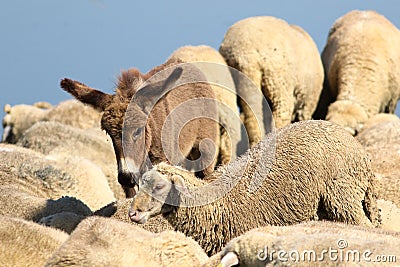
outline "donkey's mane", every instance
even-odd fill
[[[145,74],[143,74],[136,68],[131,68],[127,70],[123,70],[118,78],[118,81],[116,87],[116,94],[124,99],[131,99],[132,97],[137,91],[143,83],[145,81],[151,77],[158,72],[166,68],[183,62],[180,60],[174,59],[170,59],[162,65],[155,67]]]

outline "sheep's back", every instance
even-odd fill
[[[330,194],[337,194],[339,189],[349,194],[354,194],[355,198],[361,197],[374,184],[375,178],[370,165],[369,160],[361,145],[348,133],[342,128],[329,122],[323,121],[305,121],[292,124],[283,128],[277,132],[275,140],[272,134],[267,135],[259,144],[250,150],[241,160],[243,164],[235,164],[240,167],[227,167],[227,173],[233,174],[229,177],[234,177],[241,169],[246,168],[244,176],[234,188],[232,195],[236,194],[245,195],[249,202],[268,201],[267,211],[258,210],[258,204],[252,214],[275,213],[279,218],[267,218],[269,224],[281,225],[305,220],[316,219],[315,214],[322,196]],[[248,193],[257,180],[259,182],[258,193]]]
[[[353,11],[343,16],[336,21],[330,30],[326,44],[321,55],[325,70],[325,75],[328,80],[333,97],[342,100],[348,100],[357,101],[365,110],[369,116],[373,115],[379,112],[388,112],[384,110],[391,101],[397,101],[400,94],[399,88],[400,80],[400,53],[398,49],[400,45],[400,32],[393,24],[380,14],[370,11]],[[377,88],[383,88],[378,91]],[[394,109],[389,111],[393,113]]]

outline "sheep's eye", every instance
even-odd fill
[[[164,188],[165,188],[165,184],[161,184],[157,185],[153,188],[156,190],[160,190]]]

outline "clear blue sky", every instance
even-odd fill
[[[93,87],[112,92],[116,78],[120,71],[134,66],[145,72],[154,66],[162,63],[177,48],[184,45],[206,44],[218,49],[228,27],[237,21],[250,16],[265,15],[275,16],[302,27],[313,37],[320,51],[324,46],[329,29],[337,18],[354,9],[372,9],[384,15],[400,28],[400,0],[389,0],[327,1],[323,0],[275,1],[258,0],[254,1],[218,0],[191,1],[187,0],[170,1],[94,0],[10,0],[2,2],[0,10],[0,93],[0,116],[4,117],[3,108],[4,104],[31,104],[38,101],[47,101],[54,104],[71,97],[60,89],[59,82],[63,77],[69,77],[83,82]]]

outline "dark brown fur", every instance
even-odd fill
[[[82,102],[90,105],[101,111],[104,111],[101,121],[101,126],[112,138],[118,165],[118,180],[123,187],[127,197],[131,197],[135,194],[133,189],[135,182],[133,178],[137,178],[152,165],[140,159],[147,154],[153,164],[168,160],[164,153],[161,138],[161,131],[167,117],[178,105],[195,98],[214,98],[214,93],[208,84],[199,82],[173,87],[173,83],[179,79],[179,75],[174,75],[175,71],[163,80],[145,87],[138,91],[144,82],[160,71],[179,63],[179,61],[171,60],[164,64],[156,67],[144,75],[134,68],[121,72],[114,95],[107,94],[89,87],[79,82],[68,79],[61,80],[61,87]],[[190,121],[183,127],[179,135],[179,140],[167,140],[172,143],[179,141],[179,147],[184,157],[195,160],[199,155],[199,142],[207,137],[217,143],[219,132],[219,127],[217,123],[205,118],[199,118]],[[136,129],[143,127],[145,133],[139,135],[138,140],[129,143],[130,156],[134,162],[141,164],[138,172],[133,173],[124,166],[125,162],[121,162],[124,158],[122,137],[124,125],[132,130],[130,133],[134,133]],[[205,173],[211,172],[215,165],[215,153],[207,158],[214,157],[211,164],[202,168]],[[157,96],[163,93],[168,86],[173,89],[155,104]],[[191,77],[191,69],[184,69],[182,76]],[[202,107],[208,110],[215,108],[215,116],[217,119],[217,111],[215,106]],[[126,111],[129,115],[128,119],[124,121]]]

